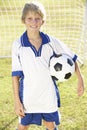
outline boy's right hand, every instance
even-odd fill
[[[22,118],[25,116],[24,109],[24,108],[21,102],[20,101],[16,103],[15,104],[15,111],[18,116]]]

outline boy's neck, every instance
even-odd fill
[[[36,32],[35,30],[35,32],[31,32],[27,31],[28,40],[29,39],[35,40],[34,39],[36,40],[40,38],[40,32]]]

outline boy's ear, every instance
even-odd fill
[[[25,24],[25,20],[21,20],[22,23]]]
[[[42,24],[43,25],[45,21],[43,19]]]

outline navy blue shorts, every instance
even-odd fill
[[[56,125],[59,125],[60,123],[59,119],[60,121],[59,116],[59,114],[57,110],[56,112],[50,113],[27,113],[26,112],[25,117],[19,119],[19,123],[25,126],[27,125],[34,124],[38,125],[42,125],[42,120],[44,120],[50,122],[55,122]]]

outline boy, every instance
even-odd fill
[[[31,2],[33,3],[25,4],[25,5],[23,9],[22,16],[21,18],[26,27],[26,31],[24,32],[20,38],[13,43],[12,56],[12,75],[13,87],[14,95],[15,109],[16,113],[19,117],[19,119],[18,130],[26,130],[28,129],[30,124],[34,124],[41,125],[42,119],[45,126],[46,126],[46,130],[57,130],[57,125],[61,124],[60,123],[58,110],[58,106],[60,106],[60,101],[59,94],[56,83],[55,82],[50,75],[49,62],[52,55],[53,57],[53,50],[54,50],[56,54],[65,53],[69,54],[74,60],[75,62],[76,72],[78,80],[78,94],[80,97],[83,93],[84,89],[84,85],[82,77],[77,64],[76,62],[77,56],[70,51],[65,45],[58,40],[41,32],[40,31],[41,26],[43,25],[46,17],[44,8],[41,4]]]

